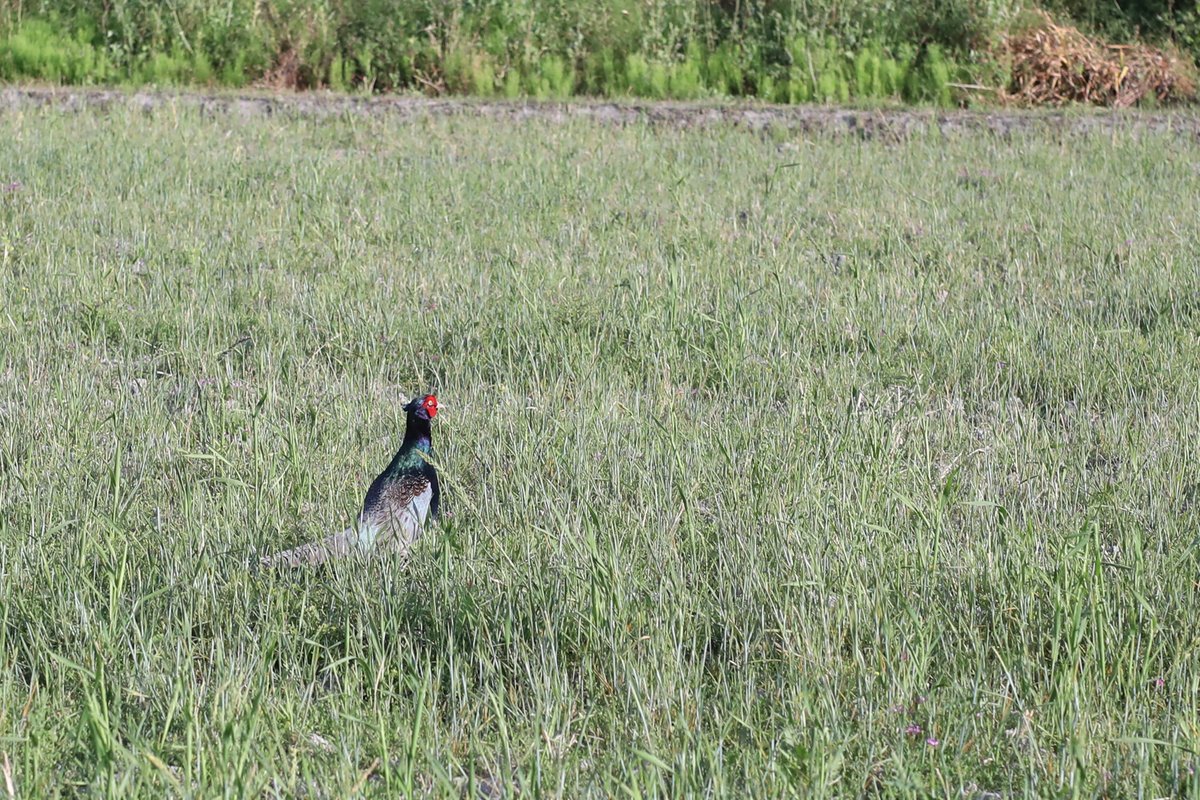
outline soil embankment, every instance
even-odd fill
[[[174,92],[68,88],[8,87],[0,90],[0,114],[47,106],[66,111],[104,110],[124,107],[152,112],[162,109],[196,108],[200,113],[239,116],[299,115],[304,116],[349,115],[390,115],[402,118],[463,115],[511,121],[529,119],[552,121],[589,120],[606,124],[647,124],[689,128],[728,123],[756,130],[781,129],[817,135],[845,135],[866,139],[901,139],[910,135],[935,130],[945,135],[986,132],[1003,136],[1041,130],[1067,134],[1123,132],[1140,133],[1171,133],[1200,138],[1200,113],[1193,111],[1158,112],[1076,109],[1060,111],[892,109],[853,109],[816,106],[780,106],[761,104],[707,104],[635,101],[621,102],[597,101],[556,102],[463,100],[396,96],[359,97],[316,92],[279,94]]]

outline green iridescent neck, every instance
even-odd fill
[[[411,413],[408,417],[406,431],[402,446],[395,456],[388,471],[404,470],[422,467],[427,463],[425,457],[432,454],[431,428],[429,420],[421,418]]]

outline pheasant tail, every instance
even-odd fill
[[[427,480],[412,475],[390,483],[383,491],[380,502],[368,505],[356,525],[316,541],[260,559],[260,565],[265,568],[317,565],[330,559],[374,552],[406,552],[421,536],[423,524],[428,513],[432,488]]]
[[[260,564],[263,568],[294,567],[308,564],[313,565],[322,563],[329,559],[346,556],[358,549],[358,527],[352,527],[338,533],[328,536],[323,539],[305,544],[292,549],[260,558]]]

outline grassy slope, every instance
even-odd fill
[[[38,112],[0,117],[0,743],[22,796],[50,796],[84,783],[126,796],[299,789],[391,797],[413,785],[444,797],[467,778],[513,778],[550,796],[780,792],[818,786],[810,795],[960,796],[960,791],[1197,795],[1197,522],[1200,145],[1179,139],[922,139],[903,145],[824,141],[778,142],[728,129],[682,132],[442,119],[413,124],[128,114],[62,116]],[[286,579],[248,574],[239,554],[305,540],[345,522],[400,437],[402,397],[434,385],[446,404],[436,429],[452,515],[406,571],[390,560]]]

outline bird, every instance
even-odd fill
[[[421,536],[427,519],[436,520],[440,512],[440,488],[437,470],[432,462],[431,420],[438,414],[438,401],[434,394],[415,397],[402,408],[406,413],[406,430],[402,444],[389,464],[371,483],[356,523],[345,530],[301,546],[260,558],[262,568],[291,567],[320,564],[330,559],[375,551],[407,551]]]

